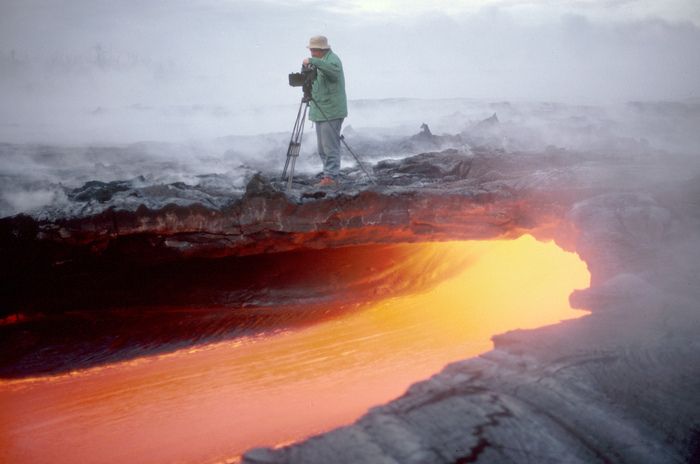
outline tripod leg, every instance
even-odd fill
[[[343,135],[341,135],[340,138],[341,141],[349,152],[350,152],[356,161],[363,172],[365,173],[372,184],[376,185],[376,183],[373,178],[366,169],[359,158],[352,150],[347,143]]]
[[[300,142],[298,139],[299,127],[301,118],[302,131],[303,129],[303,125],[302,110],[304,109],[303,113],[305,114],[306,110],[304,108],[304,102],[302,101],[299,108],[295,121],[287,152],[287,156],[284,168],[282,175],[282,179],[287,178],[287,172],[290,162],[290,158],[293,154],[295,145]]]
[[[282,175],[282,179],[285,179],[287,176],[287,171],[290,163],[289,148]]]
[[[296,155],[291,161],[291,172],[288,178],[286,189],[286,190],[290,190],[292,186],[293,176],[296,160]]]
[[[287,157],[282,178],[288,177],[287,178],[287,190],[291,189],[293,179],[296,160],[300,153],[301,143],[303,137],[304,125],[309,104],[309,102],[302,100],[297,116],[290,141],[287,153]],[[289,175],[287,176],[287,171],[289,167]]]

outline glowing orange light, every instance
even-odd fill
[[[574,289],[588,287],[590,276],[584,263],[575,255],[527,236],[512,241],[460,242],[402,245],[412,251],[401,272],[422,291],[368,304],[365,308],[304,328],[194,348],[54,377],[0,382],[0,461],[16,463],[42,462],[143,463],[177,462],[190,463],[220,462],[252,447],[287,442],[351,422],[373,405],[383,403],[403,393],[410,384],[436,373],[447,363],[472,356],[491,348],[490,336],[517,328],[534,328],[583,314],[570,308],[567,297]],[[432,275],[451,277],[428,289],[419,283],[429,282]]]

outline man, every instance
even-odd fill
[[[339,58],[331,49],[325,36],[315,36],[310,39],[308,47],[312,57],[304,59],[303,63],[314,65],[317,70],[317,76],[312,87],[312,99],[309,117],[316,125],[318,153],[323,163],[323,177],[317,186],[332,186],[336,184],[340,168],[340,132],[343,121],[347,114],[347,103],[344,76],[342,64]]]

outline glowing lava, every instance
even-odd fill
[[[552,243],[541,243],[527,236],[511,241],[458,242],[400,245],[411,249],[412,263],[402,273],[429,274],[454,259],[465,264],[460,271],[427,290],[367,304],[359,309],[310,326],[178,351],[172,354],[148,357],[53,377],[6,381],[0,382],[0,461],[16,463],[50,462],[63,463],[197,463],[224,462],[251,447],[292,441],[354,421],[370,407],[399,396],[409,385],[441,370],[447,364],[491,349],[490,336],[517,328],[533,328],[584,314],[569,307],[568,296],[575,289],[588,287],[590,276],[584,263],[574,254],[563,251]]]

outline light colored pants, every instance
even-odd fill
[[[323,170],[324,176],[335,178],[339,175],[340,165],[340,132],[344,118],[340,118],[327,121],[315,122],[318,146],[318,154],[323,164]]]

